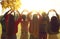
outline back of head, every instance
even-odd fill
[[[37,14],[34,14],[33,17],[33,19],[37,19]]]
[[[53,16],[51,19],[51,23],[52,25],[55,24],[53,25],[58,24],[58,20],[56,16]]]
[[[48,21],[49,19],[48,14],[47,16],[46,12],[42,12],[42,18],[44,21]]]
[[[22,15],[22,19],[25,20],[26,19],[26,15]]]
[[[47,15],[46,12],[42,12],[42,15],[43,17]]]

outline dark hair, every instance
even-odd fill
[[[56,16],[53,16],[51,19],[51,30],[54,32],[58,32],[59,28],[59,24],[58,19]]]
[[[22,19],[25,20],[26,19],[26,15],[22,15]]]
[[[56,16],[53,16],[51,19],[52,24],[54,21],[54,23],[58,22],[58,20]]]

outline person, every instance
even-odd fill
[[[30,38],[28,39],[34,39],[33,36],[33,27],[32,16],[32,12],[29,12],[27,16],[29,23],[30,24],[29,27]]]
[[[45,13],[47,12],[42,12],[42,16],[41,20],[42,18],[41,23],[39,26],[39,39],[47,39],[47,31],[49,20],[49,18],[47,14]]]
[[[30,35],[30,39],[39,39],[39,23],[38,14],[33,14],[33,18],[31,15],[33,12],[31,12],[29,13],[30,17],[29,19],[30,23],[29,30]],[[37,12],[35,12],[35,13],[39,13]],[[28,17],[29,17],[29,16],[28,15]],[[31,18],[32,18],[32,19],[31,20]]]
[[[48,32],[49,36],[48,38],[51,39],[58,39],[57,35],[59,32],[59,16],[55,10],[54,9],[52,9],[48,11],[51,12],[51,11],[55,12],[56,16],[52,16],[51,19],[50,23],[49,34]]]
[[[12,11],[10,10],[8,10],[1,18],[1,22],[0,20],[2,27],[2,32],[1,39],[6,39],[7,38],[7,34],[6,27],[5,18],[8,12]]]
[[[51,23],[51,32],[53,32],[56,33],[54,32],[58,33],[59,31],[59,25],[58,20],[56,16],[53,16],[51,19],[50,25]]]
[[[20,15],[22,15],[21,26],[21,35],[20,39],[28,39],[28,20],[26,15],[22,14]]]
[[[56,16],[52,16],[50,23],[50,29],[51,27],[50,31],[51,30],[49,34],[49,39],[52,39],[50,38],[54,39],[58,39],[57,35],[59,32],[59,25],[58,20]]]
[[[39,15],[35,14],[33,16],[33,33],[34,39],[39,39],[39,23],[38,16]]]
[[[16,34],[18,31],[18,25],[20,21],[19,19],[18,21],[18,17],[15,21],[15,16],[11,13],[13,12],[14,14],[14,11],[12,11],[5,16],[6,27],[7,35],[7,39],[17,39]]]
[[[52,33],[52,30],[56,29],[58,30],[54,30],[58,33],[59,33],[59,16],[55,10],[54,9],[50,9],[52,10],[49,10],[48,15],[50,11],[51,13],[51,11],[55,12],[56,16],[52,16],[51,18],[50,25],[50,30],[51,32],[49,33]],[[54,24],[54,25],[53,26],[53,24]],[[56,28],[53,28],[54,27]]]

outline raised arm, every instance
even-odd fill
[[[54,10],[53,10],[56,14],[56,15],[59,20],[59,16],[58,13]]]
[[[11,10],[11,9],[5,13],[3,17],[5,17]]]

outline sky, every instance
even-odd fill
[[[19,11],[23,11],[21,10],[26,9],[30,11],[33,10],[38,10],[36,11],[40,10],[43,10],[47,12],[51,9],[55,9],[58,13],[59,15],[60,13],[60,0],[21,0],[22,5],[20,9],[19,7]],[[2,8],[0,3],[0,16],[2,14]],[[7,9],[3,12],[4,13],[9,9]]]
[[[59,6],[60,8],[60,0],[22,0],[22,3],[23,7],[24,7],[30,10],[33,9],[40,10],[38,9],[43,10],[47,11],[46,12],[50,9],[55,9],[59,11],[60,10]],[[28,7],[27,8],[27,6],[28,6]]]

